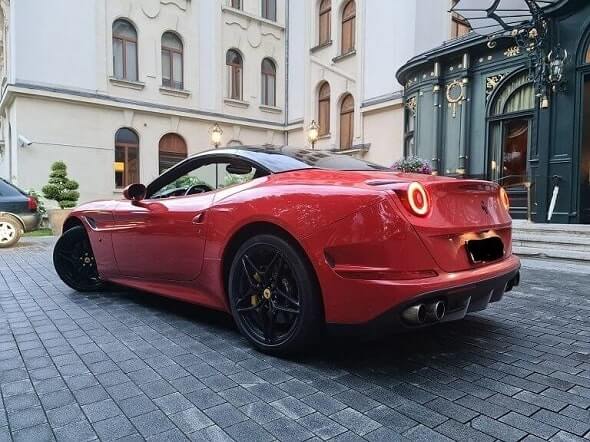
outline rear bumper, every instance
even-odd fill
[[[35,230],[37,230],[40,224],[41,220],[41,215],[37,212],[27,214],[20,214],[19,216],[23,223],[25,228],[25,232],[29,232]]]
[[[410,324],[402,318],[402,312],[414,305],[441,300],[445,302],[446,312],[440,323],[462,319],[468,313],[483,310],[492,302],[496,302],[502,299],[503,295],[519,282],[520,260],[513,255],[499,262],[475,269],[461,272],[440,274],[436,277],[413,281],[363,281],[363,293],[367,293],[367,298],[379,298],[380,310],[369,319],[347,323],[336,321],[328,322],[329,330],[336,332],[345,332],[357,329],[364,329],[363,332],[379,332],[419,328],[437,323],[428,321],[419,325]],[[362,311],[362,306],[357,306],[358,310]],[[349,284],[356,283],[349,280]]]
[[[376,336],[389,332],[407,331],[427,327],[440,323],[454,321],[462,319],[468,314],[486,309],[490,303],[500,301],[506,293],[519,284],[520,276],[519,269],[490,279],[447,289],[430,292],[417,296],[410,301],[399,304],[366,323],[360,324],[328,324],[328,330],[331,334],[340,335],[348,335],[353,334],[357,335]],[[437,301],[443,301],[446,306],[446,313],[440,321],[426,321],[420,324],[411,324],[402,318],[402,314],[406,309],[414,305],[431,303]]]

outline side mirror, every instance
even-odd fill
[[[130,200],[136,202],[143,200],[145,198],[147,190],[145,185],[136,183],[137,184],[132,184],[126,187],[123,192],[124,199]]]

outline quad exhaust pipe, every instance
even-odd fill
[[[422,304],[417,304],[407,308],[402,313],[402,318],[407,322],[414,325],[419,325],[428,322],[438,322],[443,319],[446,311],[446,306],[444,301],[439,300],[430,303]]]

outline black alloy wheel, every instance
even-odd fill
[[[229,283],[229,295],[232,314],[241,332],[258,348],[267,352],[284,354],[298,352],[315,344],[321,323],[322,313],[319,293],[311,267],[297,249],[282,238],[272,235],[258,235],[245,242],[236,253],[230,270]]]
[[[63,233],[56,243],[53,253],[53,258],[54,266],[58,275],[64,283],[75,290],[83,292],[92,291],[97,291],[103,288],[103,283],[100,279],[89,239],[83,226],[76,226]]]

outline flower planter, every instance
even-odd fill
[[[62,233],[63,225],[66,219],[72,210],[70,209],[52,209],[47,211],[50,226],[54,236],[60,236]]]

